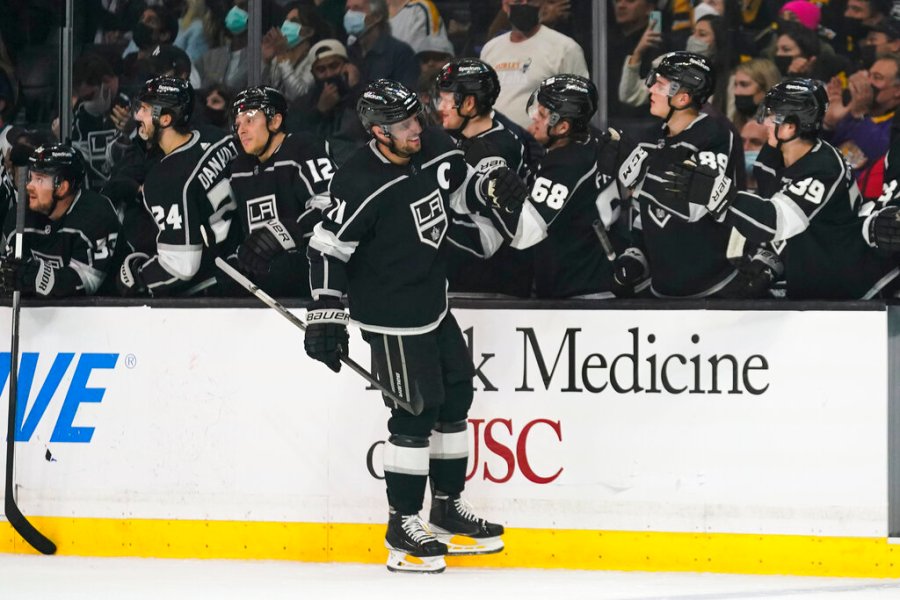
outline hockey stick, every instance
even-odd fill
[[[10,355],[9,390],[5,477],[5,502],[4,509],[7,520],[23,539],[42,554],[55,554],[56,545],[36,529],[21,512],[14,499],[14,471],[15,435],[16,429],[19,345],[19,321],[21,302],[21,292],[15,289],[12,300],[11,344]],[[18,200],[16,210],[15,247],[14,256],[17,261],[22,259],[22,251],[26,197],[24,181],[19,184]]]
[[[260,288],[220,257],[216,257],[215,261],[217,266],[227,275],[244,288],[301,330],[306,331],[306,324]],[[400,407],[415,415],[421,414],[423,407],[417,402],[413,404],[401,399],[388,389],[370,373],[344,353],[340,353],[340,361],[352,369],[380,391],[391,401]]]
[[[617,255],[602,221],[599,219],[593,222],[592,226],[595,233],[608,260],[612,262],[616,259]]]

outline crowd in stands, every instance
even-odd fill
[[[621,136],[620,162],[636,144],[657,142],[664,119],[653,113],[649,76],[667,53],[684,50],[707,58],[714,72],[714,88],[700,111],[731,129],[736,139],[737,187],[743,191],[756,191],[760,152],[770,143],[765,126],[756,117],[767,93],[785,78],[800,77],[822,82],[828,100],[821,137],[841,152],[859,189],[858,207],[878,202],[886,183],[885,160],[900,124],[900,1],[882,0],[609,0],[607,7],[607,125]],[[74,22],[75,56],[72,72],[72,131],[61,132],[58,108],[59,31],[64,2],[19,2],[0,0],[0,152],[4,159],[0,222],[12,223],[16,188],[25,176],[23,153],[64,140],[80,152],[85,165],[84,187],[110,198],[122,226],[119,249],[109,268],[135,248],[153,244],[158,228],[140,199],[153,151],[136,133],[134,102],[149,79],[165,75],[189,82],[195,97],[189,126],[232,132],[234,98],[250,86],[249,0],[86,0],[78,3]],[[529,99],[547,78],[568,73],[588,78],[592,75],[593,1],[579,0],[258,0],[262,7],[260,84],[277,89],[287,101],[282,131],[322,138],[336,169],[371,139],[357,115],[357,102],[369,83],[383,78],[398,82],[420,95],[430,124],[440,128],[435,78],[450,59],[478,57],[496,72],[501,88],[494,107],[524,141],[532,174],[546,148],[530,134]],[[631,223],[624,216],[608,228],[615,251],[627,248]],[[494,287],[452,291],[506,294],[508,288],[523,290],[514,295],[535,296],[534,284],[511,285],[499,279]],[[109,281],[77,293],[116,294]],[[621,188],[621,215],[628,213],[629,189]],[[533,271],[516,267],[509,272],[531,276]],[[530,248],[514,261],[530,260]]]

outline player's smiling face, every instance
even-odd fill
[[[244,152],[253,155],[259,155],[265,147],[268,141],[270,133],[269,131],[266,116],[262,110],[252,109],[239,113],[235,118],[235,130],[243,148]]]
[[[139,125],[137,133],[141,139],[146,141],[152,139],[154,132],[154,126],[152,120],[152,108],[149,104],[141,102],[139,105],[134,114],[134,119]]]
[[[418,152],[421,148],[421,140],[422,126],[417,115],[400,122],[389,125],[390,133],[395,145],[396,151],[400,154],[409,156]]]

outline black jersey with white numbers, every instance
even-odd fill
[[[22,259],[33,259],[39,263],[35,289],[38,296],[63,297],[94,294],[106,278],[111,264],[120,226],[115,209],[108,198],[90,190],[83,190],[78,192],[68,211],[59,219],[54,221],[42,214],[29,210],[25,211]],[[16,223],[16,212],[13,208],[7,213],[3,228],[5,255],[13,255],[11,243],[14,238]]]
[[[607,230],[620,214],[620,197],[614,173],[601,172],[599,166],[603,153],[615,153],[618,147],[605,133],[600,139],[592,135],[584,140],[573,140],[563,146],[551,150],[537,163],[529,198],[526,202],[511,244],[515,248],[533,247],[535,266],[535,294],[541,298],[560,298],[590,295],[604,295],[610,288],[612,269],[594,229],[594,223],[599,220]]]
[[[229,180],[230,166],[238,152],[233,135],[208,136],[195,130],[191,132],[187,142],[162,158],[150,168],[143,186],[143,204],[157,225],[156,254],[141,268],[141,277],[152,295],[192,295],[216,285],[214,262],[215,256],[230,254],[236,244],[236,228],[231,227],[235,204]]]
[[[276,256],[271,263],[269,273],[259,277],[259,286],[274,294],[309,297],[308,261],[304,252],[314,225],[321,220],[322,210],[330,205],[328,188],[335,170],[326,144],[322,139],[310,134],[289,134],[268,160],[261,164],[256,156],[241,154],[232,164],[231,184],[237,204],[237,214],[241,230],[241,243],[253,231],[274,221],[280,224],[291,234],[296,249]]]
[[[739,192],[728,211],[726,220],[751,241],[770,241],[784,261],[788,297],[794,299],[859,299],[871,297],[896,277],[897,271],[866,244],[862,234],[863,220],[859,213],[861,197],[850,168],[840,153],[827,142],[817,140],[811,150],[793,164],[776,171],[772,188],[759,190],[759,194]]]
[[[445,250],[448,238],[459,234],[466,238],[477,229],[466,219],[469,190],[476,178],[451,137],[439,129],[427,129],[420,135],[422,149],[411,157],[409,165],[394,165],[382,154],[374,140],[354,153],[337,171],[331,184],[332,205],[316,228],[308,247],[311,288],[314,297],[348,295],[351,319],[364,330],[397,335],[426,333],[437,327],[447,312]],[[493,247],[485,250],[488,255],[497,249]]]
[[[505,244],[492,256],[486,259],[480,254],[481,248],[476,240],[474,248],[451,243],[448,249],[448,277],[451,292],[497,293],[523,297],[531,295],[533,272],[532,251],[515,249]],[[528,180],[528,167],[525,160],[526,148],[522,140],[499,120],[494,119],[489,129],[471,138],[461,138],[457,140],[458,147],[464,151],[466,161],[481,175],[499,167],[506,167],[514,171],[524,180]],[[485,212],[495,210],[483,204],[479,211]]]
[[[634,211],[632,224],[636,245],[643,246],[650,267],[651,291],[658,297],[708,297],[722,290],[736,275],[735,267],[727,259],[727,249],[732,227],[718,221],[700,204],[690,204],[690,217],[686,219],[657,199],[665,190],[665,172],[673,165],[688,160],[708,166],[726,174],[733,182],[737,180],[737,169],[744,166],[737,161],[737,150],[740,143],[731,130],[705,114],[699,114],[688,127],[676,135],[663,137],[657,145],[640,144],[622,166],[619,176],[627,187],[634,186],[633,198],[638,201],[638,210]]]

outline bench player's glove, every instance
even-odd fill
[[[764,248],[758,248],[754,254],[739,267],[738,272],[733,281],[723,291],[723,296],[736,299],[755,299],[764,297],[774,281],[780,278],[784,272],[784,266],[778,254]]]
[[[0,262],[0,291],[5,296],[11,296],[14,291],[18,291],[32,294],[35,290],[35,281],[39,267],[38,262],[32,259],[17,259],[13,257],[5,257]]]
[[[339,299],[323,297],[310,303],[307,307],[307,323],[304,342],[305,351],[312,358],[324,363],[335,372],[339,372],[341,368],[340,356],[348,354],[349,338],[347,327],[350,318]]]
[[[296,245],[290,234],[281,222],[276,219],[272,219],[253,231],[239,247],[237,257],[240,268],[244,272],[255,275],[263,274],[269,271],[272,259],[279,254],[286,251],[295,249]]]
[[[636,286],[645,280],[649,274],[649,266],[643,253],[639,248],[631,247],[620,254],[613,262],[613,290],[616,295],[625,297],[633,295]]]
[[[507,167],[499,167],[487,173],[485,184],[484,196],[489,200],[493,207],[512,213],[518,210],[527,198],[529,193],[528,188],[515,172]]]
[[[139,295],[146,291],[146,287],[140,274],[140,270],[149,259],[149,255],[139,252],[128,254],[124,260],[118,272],[116,280],[116,286],[119,293],[125,297],[130,297]]]
[[[686,160],[681,163],[674,165],[664,173],[664,189],[676,203],[675,209],[679,213],[683,212],[683,206],[678,204],[685,201],[703,206],[715,217],[719,217],[727,209],[734,197],[734,191],[730,178],[718,170],[703,164],[698,164],[690,160]]]
[[[888,252],[896,252],[900,251],[900,207],[894,206],[890,206],[883,209],[869,220],[869,240],[879,249]]]

